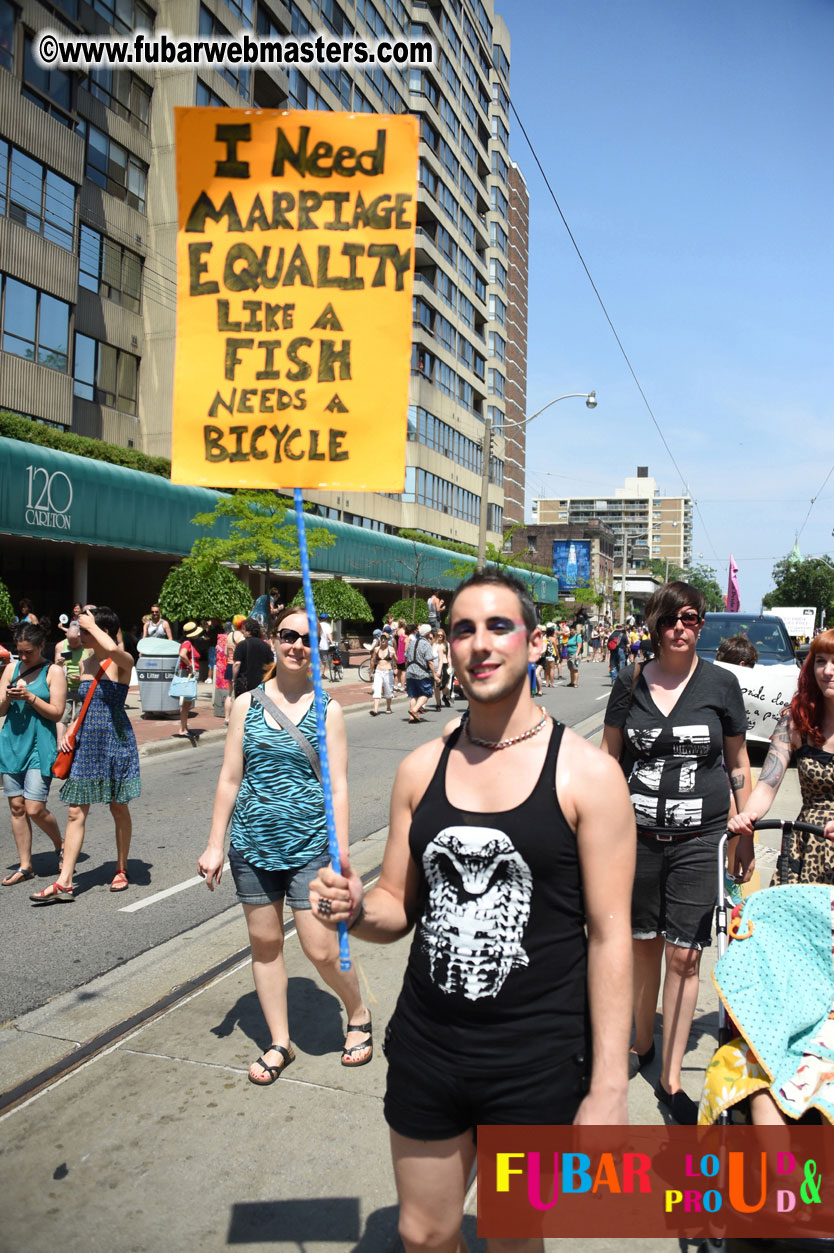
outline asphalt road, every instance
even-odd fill
[[[210,894],[196,875],[196,860],[205,845],[223,746],[203,745],[191,752],[177,751],[142,759],[142,797],[131,805],[134,829],[129,867],[131,886],[127,892],[112,895],[108,888],[116,866],[112,821],[105,806],[92,806],[85,843],[76,871],[77,899],[72,903],[39,908],[29,904],[29,892],[45,886],[55,874],[55,857],[44,834],[35,830],[33,865],[41,880],[0,891],[0,1024],[41,1005],[54,996],[88,983],[91,979],[230,908],[237,908],[231,876],[227,871],[218,890]],[[453,711],[429,712],[427,723],[418,727],[408,725],[403,704],[390,716],[369,717],[364,710],[348,715],[351,841],[387,826],[390,790],[397,767],[410,749],[439,733]],[[570,692],[563,684],[545,692],[541,702],[553,716],[572,726],[598,712],[600,728],[610,685],[604,664],[582,666],[579,689]],[[0,817],[3,874],[17,865],[6,807]],[[51,801],[59,823],[65,822],[66,808],[57,798],[57,784]]]

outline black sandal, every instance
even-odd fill
[[[271,1066],[266,1063],[263,1056],[259,1057],[254,1064],[260,1065],[269,1078],[255,1079],[249,1073],[248,1080],[255,1086],[261,1087],[269,1086],[277,1080],[283,1072],[295,1059],[295,1055],[291,1045],[287,1048],[274,1043],[265,1051],[278,1051],[282,1056],[282,1061],[280,1065]]]
[[[357,1068],[371,1062],[373,1055],[372,1021],[369,1019],[367,1023],[359,1025],[347,1024],[346,1035],[353,1031],[365,1033],[369,1036],[367,1042],[343,1048],[341,1056],[341,1065],[347,1068]],[[346,1060],[356,1053],[367,1049],[370,1045],[370,1051],[367,1057],[360,1061],[354,1062]]]

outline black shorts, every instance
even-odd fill
[[[436,1070],[429,1055],[412,1051],[388,1031],[383,1048],[388,1062],[387,1083],[384,1104],[385,1119],[392,1130],[408,1138],[425,1141],[451,1139],[471,1129],[474,1137],[478,1124],[570,1125],[588,1088],[588,1052],[578,1053],[551,1067],[543,1068],[530,1067],[522,1073],[508,1074],[498,1069],[475,1075],[457,1075],[441,1068]]]

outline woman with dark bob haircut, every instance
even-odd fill
[[[638,829],[637,863],[632,904],[635,1036],[629,1060],[632,1077],[651,1063],[655,1055],[653,1030],[664,957],[662,1068],[655,1093],[679,1123],[692,1124],[697,1120],[697,1104],[682,1090],[681,1071],[697,999],[701,950],[710,943],[715,894],[717,846],[727,824],[731,787],[739,810],[743,808],[750,791],[750,770],[745,743],[746,719],[739,682],[731,672],[698,658],[695,649],[707,606],[702,592],[685,582],[673,582],[658,589],[647,602],[645,615],[656,654],[651,661],[619,671],[606,710],[602,749],[620,761],[629,783]],[[747,880],[753,872],[753,836],[742,836],[736,850],[735,868]]]

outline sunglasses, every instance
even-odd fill
[[[677,615],[670,615],[662,617],[659,621],[659,625],[661,629],[665,629],[674,628],[679,620],[685,628],[694,628],[698,626],[700,622],[700,618],[696,611],[688,611]]]
[[[302,634],[292,629],[280,629],[278,632],[278,638],[281,643],[289,646],[293,645],[299,640],[304,648],[309,648],[311,643],[309,633]]]

